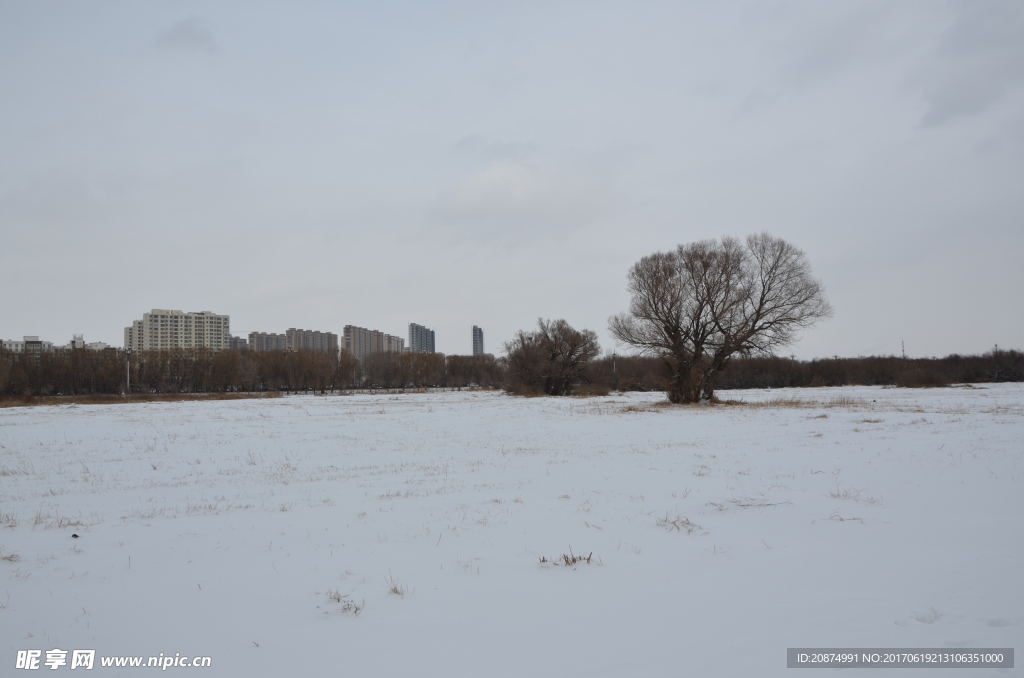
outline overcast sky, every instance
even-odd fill
[[[627,307],[626,272],[639,257],[695,240],[767,230],[804,248],[836,312],[787,352],[802,358],[900,353],[923,356],[1024,346],[1024,2],[676,2],[482,3],[32,2],[0,3],[0,337],[35,335],[62,344],[74,333],[121,347],[124,327],[154,307],[229,314],[234,335],[299,327],[337,332],[350,323],[406,337],[409,321],[436,328],[439,352],[470,353],[472,324],[483,326],[488,352],[542,316],[597,330],[605,350],[614,348],[606,320]]]

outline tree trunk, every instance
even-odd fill
[[[707,380],[704,367],[699,360],[678,361],[677,367],[673,369],[672,380],[668,393],[669,401],[676,404],[690,404],[700,402],[704,393]]]

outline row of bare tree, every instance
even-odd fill
[[[1024,353],[1013,350],[994,350],[981,355],[951,355],[941,358],[924,358],[908,359],[895,356],[876,356],[856,358],[833,358],[802,361],[787,357],[740,357],[731,361],[718,377],[717,386],[719,390],[739,389],[863,385],[886,385],[916,387],[939,386],[961,383],[1024,382]],[[607,386],[610,390],[635,391],[666,391],[671,386],[672,370],[660,358],[629,356],[605,357],[589,363],[588,370],[591,384]]]
[[[122,351],[61,350],[35,355],[0,352],[0,393],[15,395],[81,395],[99,393],[123,393],[128,383],[132,393],[247,391],[311,391],[322,392],[355,388],[462,387],[473,385],[498,388],[503,384],[504,368],[493,356],[444,356],[440,354],[410,354],[387,353],[371,354],[362,362],[343,352],[339,361],[324,353],[309,351],[288,352],[212,351],[205,349],[176,349],[128,354]]]
[[[592,332],[574,330],[564,321],[540,321],[538,332],[522,332],[506,345],[509,357],[498,359],[488,356],[442,356],[438,354],[373,354],[361,363],[344,353],[339,363],[317,353],[172,351],[127,355],[120,351],[68,351],[45,354],[37,359],[10,353],[0,353],[0,393],[12,395],[123,393],[129,368],[132,392],[303,391],[440,386],[458,388],[470,386],[501,387],[518,394],[602,393],[612,391],[668,391],[674,375],[671,364],[656,356],[597,356],[598,346]],[[775,356],[736,358],[717,376],[718,389],[804,387],[858,385],[938,386],[953,383],[1024,382],[1024,353],[1013,350],[994,350],[982,355],[951,355],[943,358],[909,359],[892,356],[824,359],[805,361]]]

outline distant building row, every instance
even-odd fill
[[[22,341],[12,340],[3,340],[0,345],[5,352],[35,354],[56,350],[70,350],[75,349],[102,350],[111,348],[108,344],[101,342],[85,343],[83,335],[73,335],[73,339],[65,345],[55,347],[52,342],[41,341],[38,336],[24,336]]]
[[[180,310],[154,309],[124,329],[124,349],[130,351],[154,351],[181,348],[208,348],[212,350],[296,351],[309,350],[336,356],[343,350],[360,359],[372,353],[391,352],[436,353],[435,331],[417,323],[408,324],[408,346],[403,338],[378,331],[346,324],[341,340],[335,333],[291,328],[284,333],[250,332],[248,339],[230,336],[230,316],[209,312],[184,312]],[[52,342],[40,341],[37,336],[26,336],[22,341],[6,340],[2,342],[3,350],[16,353],[49,351],[54,349]],[[81,335],[75,335],[72,341],[60,348],[84,348],[99,350],[110,347],[102,342],[85,343]],[[484,355],[483,329],[474,325],[472,329],[473,355]]]
[[[228,347],[235,350],[246,349],[261,351],[285,350],[292,351],[306,350],[324,353],[337,357],[339,350],[339,337],[335,333],[289,328],[285,334],[278,334],[262,332],[250,332],[247,346],[244,339],[232,338],[232,345]]]
[[[230,336],[230,317],[208,311],[193,312],[165,309],[153,309],[124,329],[124,349],[130,351],[154,351],[174,349],[205,348],[216,350],[292,351],[309,350],[337,356],[343,350],[361,359],[370,354],[384,352],[436,353],[435,331],[417,323],[408,323],[408,345],[405,339],[379,331],[346,324],[341,339],[335,333],[291,328],[284,333],[250,332],[248,338]],[[53,343],[40,341],[38,337],[26,336],[22,341],[6,340],[0,344],[5,351],[20,353],[49,351],[54,349]],[[101,342],[85,343],[81,335],[75,335],[72,341],[60,348],[85,348],[98,350],[110,347]],[[484,354],[483,330],[473,325],[473,355]]]
[[[347,324],[340,342],[338,335],[328,332],[290,328],[284,333],[250,332],[248,339],[230,336],[229,316],[208,312],[185,312],[178,310],[153,309],[124,330],[126,351],[165,350],[179,348],[208,348],[214,350],[294,351],[308,350],[338,356],[342,349],[361,360],[369,354],[387,352],[435,353],[435,331],[415,323],[408,324],[408,347],[402,338],[382,332]],[[38,336],[25,336],[22,341],[4,340],[0,345],[4,351],[19,353],[40,353],[55,350],[52,342],[40,341]],[[74,335],[72,342],[55,348],[102,350],[111,347],[101,342],[85,343],[82,335]],[[473,356],[485,354],[482,328],[474,325],[472,329]]]

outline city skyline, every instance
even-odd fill
[[[341,351],[345,346],[344,330],[355,330],[366,334],[364,341],[380,344],[379,350],[401,352],[410,350],[404,338],[382,332],[348,324],[344,326],[342,335],[326,331],[290,328],[282,333],[259,331],[242,332],[235,334],[230,331],[230,314],[217,314],[209,311],[191,312],[174,309],[153,309],[123,329],[124,342],[121,346],[107,344],[103,342],[89,342],[90,348],[107,347],[128,350],[156,350],[172,348],[215,348],[219,350],[298,350],[293,347]],[[425,349],[419,352],[443,352],[435,350],[436,331],[416,323],[408,323],[410,339],[416,334]],[[484,353],[483,329],[472,324],[469,351],[452,355],[480,355]],[[215,345],[199,337],[198,322],[207,322],[211,324],[216,320],[218,341]],[[40,341],[40,335],[22,335],[23,339],[4,339],[0,334],[0,340],[6,350],[16,350],[13,346],[30,341]],[[69,344],[59,346],[48,340],[42,340],[43,344],[57,348],[86,347],[82,334],[74,334]],[[156,338],[144,329],[151,325],[157,327]],[[186,323],[190,338],[185,339]]]

